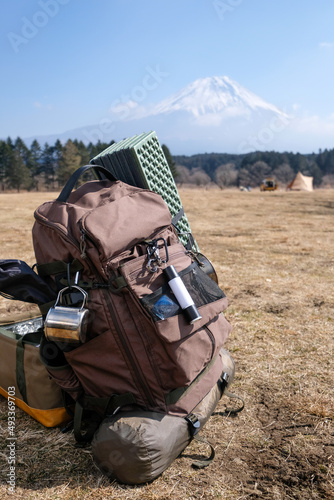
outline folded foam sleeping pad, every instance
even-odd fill
[[[132,485],[145,483],[153,480],[168,468],[193,439],[194,433],[187,419],[175,416],[149,411],[138,410],[134,411],[121,411],[104,419],[94,436],[92,443],[92,449],[94,461],[101,471],[111,479],[115,479],[119,482]],[[226,388],[230,385],[234,378],[235,366],[233,359],[226,350],[221,349],[220,353],[223,361],[223,373],[228,375],[228,384],[223,384],[219,381],[193,410],[191,414],[192,421],[197,423],[198,429],[202,429],[214,411]]]

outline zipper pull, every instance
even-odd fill
[[[85,233],[83,229],[81,229],[80,246],[80,251],[81,255],[80,255],[82,259],[86,259],[87,255],[86,254],[86,238]]]

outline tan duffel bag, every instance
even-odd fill
[[[22,318],[1,319],[0,328],[0,394],[6,398],[10,407],[14,404],[45,426],[52,427],[65,423],[71,419],[65,408],[61,389],[50,376],[40,359],[39,348],[42,332],[42,318]]]

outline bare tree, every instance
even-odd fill
[[[294,171],[288,163],[282,163],[282,164],[278,166],[274,169],[273,174],[277,179],[280,183],[287,184],[289,184],[293,179],[295,175]]]
[[[211,181],[210,177],[209,176],[205,171],[200,168],[196,168],[191,171],[190,176],[189,182],[198,186],[202,185],[206,185],[210,183]]]
[[[270,167],[266,162],[262,161],[258,161],[253,164],[247,165],[247,168],[243,168],[239,171],[238,180],[238,184],[244,186],[248,186],[255,187],[259,186],[264,178],[270,175],[271,171]]]
[[[181,165],[177,165],[176,167],[178,175],[177,176],[176,180],[177,184],[181,185],[185,183],[189,183],[190,176],[190,172],[186,167]]]
[[[229,186],[237,184],[236,183],[238,174],[235,168],[235,164],[233,162],[221,165],[216,169],[215,174],[215,181],[218,186],[222,189]]]

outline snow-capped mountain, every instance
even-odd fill
[[[147,105],[133,101],[123,102],[110,110],[109,118],[101,120],[100,124],[88,126],[51,136],[37,137],[38,142],[53,144],[58,137],[64,143],[68,138],[81,140],[85,143],[101,141],[106,142],[113,140],[117,141],[155,129],[161,144],[166,143],[173,154],[192,154],[206,152],[227,152],[242,153],[262,149],[275,149],[275,139],[287,128],[290,119],[288,115],[263,99],[226,76],[218,76],[198,79],[177,92],[155,104]]]
[[[280,114],[281,112],[273,105],[265,101],[255,94],[246,89],[226,76],[220,77],[209,77],[196,80],[179,91],[158,103],[147,115],[167,114],[179,111],[186,111],[196,117],[207,114],[216,114],[221,112],[229,115],[240,114],[240,115],[251,112],[269,111]]]

